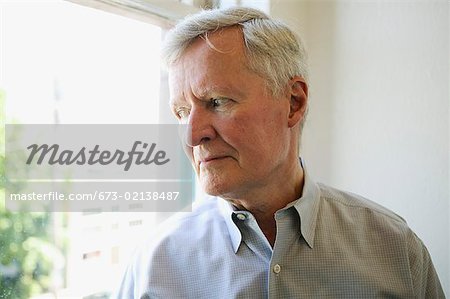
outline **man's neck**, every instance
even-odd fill
[[[291,174],[280,177],[281,181],[275,183],[270,186],[266,186],[239,199],[228,199],[234,206],[241,210],[246,210],[252,213],[262,231],[273,248],[275,243],[276,235],[276,228],[275,213],[300,197],[302,193],[304,180],[304,171],[298,162],[295,167],[290,172]]]

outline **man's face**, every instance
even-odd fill
[[[181,122],[192,125],[192,135],[187,139],[186,150],[202,186],[206,193],[227,198],[239,198],[255,190],[283,180],[283,174],[288,163],[293,164],[287,157],[293,146],[291,138],[292,130],[288,125],[289,107],[289,96],[274,98],[266,88],[266,81],[246,67],[246,62],[242,34],[236,27],[209,34],[208,38],[218,51],[213,49],[202,39],[197,39],[186,51],[180,60],[169,69],[169,80],[172,110]]]

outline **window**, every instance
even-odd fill
[[[40,1],[3,1],[1,5],[1,70],[0,95],[2,135],[0,159],[4,153],[3,134],[5,123],[44,124],[143,124],[165,122],[164,109],[159,103],[167,92],[159,61],[160,42],[165,30],[174,20],[196,9],[183,3],[173,3],[169,5],[164,1],[149,1],[140,5],[135,1],[75,1],[86,5],[59,0]],[[0,298],[50,298],[71,296],[85,298],[92,296],[99,298],[107,297],[117,283],[136,244],[146,236],[155,223],[165,216],[154,213],[98,213],[94,211],[81,213],[11,213],[4,208],[4,190],[0,189],[0,292]]]
[[[159,54],[161,35],[161,27],[64,1],[37,2],[10,2],[3,5],[2,26],[2,69],[4,86],[6,93],[6,115],[22,123],[158,123],[158,111],[160,80]]]

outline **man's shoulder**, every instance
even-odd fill
[[[210,196],[206,196],[193,203],[191,211],[187,212],[181,212],[174,215],[166,220],[161,226],[168,225],[173,230],[185,230],[187,226],[189,227],[193,226],[197,226],[204,227],[205,224],[220,220],[220,214],[217,201],[221,199]]]
[[[319,211],[317,219],[316,236],[315,243],[324,246],[329,246],[331,241],[334,246],[338,246],[350,256],[356,256],[361,252],[365,252],[365,256],[370,256],[372,260],[378,259],[382,262],[388,252],[402,260],[407,264],[408,256],[419,255],[424,245],[419,242],[417,237],[403,218],[387,208],[368,199],[359,195],[333,188],[325,185],[319,184],[320,194],[320,202]]]
[[[217,232],[223,227],[223,220],[218,207],[217,198],[208,198],[194,204],[191,212],[181,212],[176,214],[159,224],[157,228],[153,229],[136,248],[129,264],[118,298],[124,294],[134,294],[135,297],[168,298],[159,294],[181,294],[172,296],[180,299],[182,293],[191,290],[196,291],[195,287],[189,287],[198,283],[199,273],[203,271],[207,265],[203,262],[206,256],[210,259],[220,259],[222,255],[217,251],[226,245],[226,236]]]
[[[375,223],[379,225],[390,226],[404,232],[404,231],[409,229],[405,220],[399,215],[387,208],[375,202],[357,194],[341,190],[319,183],[318,186],[320,190],[320,198],[327,211],[331,211],[338,217],[349,216],[349,220],[354,221],[358,220],[358,222],[361,226],[364,222],[360,220],[367,219],[371,219],[371,222],[375,221]]]
[[[218,229],[222,224],[223,220],[219,211],[217,202],[218,198],[207,197],[193,204],[192,211],[186,212],[178,212],[156,226],[152,232],[140,246],[152,250],[159,248],[175,248],[181,245],[188,246],[197,242],[203,237],[210,235],[207,231]]]

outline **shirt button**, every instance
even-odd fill
[[[240,213],[238,213],[237,216],[238,219],[241,220],[245,220],[246,218],[246,216],[244,214]]]
[[[275,264],[277,265],[274,265],[273,270],[274,273],[279,274],[281,271],[281,266],[279,264]]]

